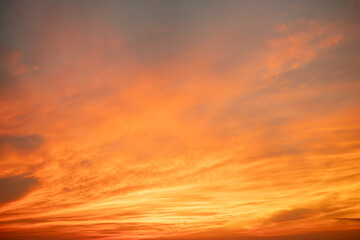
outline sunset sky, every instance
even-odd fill
[[[0,240],[7,240],[226,240],[360,240],[360,2],[353,0],[240,0],[236,1],[220,0],[37,1],[0,1]]]

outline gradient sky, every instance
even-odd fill
[[[206,0],[162,1],[0,1],[0,240],[86,240],[90,239],[111,240],[178,240],[182,239],[239,240],[356,240],[360,235],[360,1],[333,0],[319,1],[249,1]]]

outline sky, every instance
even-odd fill
[[[182,240],[301,240],[354,240],[360,238],[360,1],[350,0],[263,0],[249,1],[212,0],[56,1],[7,1],[0,2],[0,240]]]

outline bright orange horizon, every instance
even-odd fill
[[[329,240],[360,239],[360,29],[360,2],[343,0],[315,1],[209,1],[201,0],[187,1],[20,1],[1,1],[0,70],[0,240],[25,240],[57,239],[62,240],[96,239],[103,240],[170,240],[190,239],[229,240],[273,240],[294,239]]]

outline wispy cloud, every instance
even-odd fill
[[[0,227],[1,234],[11,239],[96,239],[321,239],[346,237],[353,240],[358,232],[357,220],[344,221],[340,219],[357,219],[359,180],[358,162],[360,141],[358,69],[353,62],[360,60],[355,53],[358,49],[357,14],[344,3],[296,2],[291,8],[277,2],[208,1],[142,2],[36,2],[32,4],[22,1],[4,5],[4,17],[7,28],[12,29],[3,40],[7,46],[1,64],[0,131],[0,185],[3,184]]]

